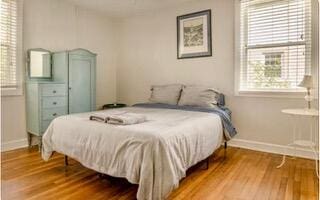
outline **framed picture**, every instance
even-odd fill
[[[177,17],[177,58],[179,59],[201,57],[212,56],[211,28],[211,10],[205,10],[199,12],[183,15]]]

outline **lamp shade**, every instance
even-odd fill
[[[310,75],[304,75],[304,77],[300,84],[297,86],[307,88],[312,88],[313,86],[312,76]]]

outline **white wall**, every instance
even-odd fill
[[[82,47],[90,50],[98,54],[97,67],[97,106],[109,102],[118,101],[130,104],[148,101],[150,85],[155,84],[180,83],[189,84],[201,84],[214,86],[226,94],[226,102],[233,112],[233,121],[239,133],[236,138],[282,145],[290,141],[292,124],[285,115],[280,113],[281,109],[286,108],[305,107],[305,102],[300,99],[278,98],[259,98],[234,96],[234,15],[233,0],[200,0],[186,3],[175,8],[164,9],[118,21],[114,21],[89,10],[82,9],[72,5],[63,0],[25,0],[24,13],[24,50],[41,47],[53,51],[57,51]],[[202,10],[212,8],[212,27],[213,57],[176,60],[176,16]],[[26,131],[25,106],[25,96],[2,97],[1,127],[3,144],[23,140],[25,145]]]
[[[97,107],[109,102],[114,102],[116,98],[116,63],[115,36],[114,25],[112,21],[104,16],[100,15],[95,12],[77,7],[62,0],[24,0],[24,17],[23,36],[25,55],[27,49],[34,48],[43,48],[52,51],[59,51],[68,50],[76,48],[84,48],[98,54],[97,61]],[[25,97],[25,95],[21,96],[9,97],[2,97],[2,105],[1,119],[2,125],[1,129],[2,137],[2,144],[5,146],[15,141],[25,141],[26,137]]]
[[[282,145],[289,143],[291,139],[292,124],[286,116],[280,113],[281,109],[288,108],[305,107],[305,102],[300,99],[278,98],[259,98],[234,96],[234,5],[232,0],[201,0],[186,3],[176,8],[172,8],[126,19],[121,22],[120,28],[121,36],[120,59],[118,60],[117,77],[117,96],[119,101],[130,104],[148,101],[150,85],[155,84],[181,83],[186,84],[201,84],[213,86],[220,90],[226,94],[226,102],[233,112],[232,117],[235,126],[239,133],[235,138]],[[205,9],[212,9],[212,28],[213,56],[205,58],[183,59],[179,61],[176,57],[176,16],[198,11]]]

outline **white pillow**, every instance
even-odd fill
[[[216,107],[218,103],[219,93],[218,91],[214,89],[209,87],[203,86],[189,85],[191,86],[184,86],[182,90],[180,100],[179,99],[178,105],[182,106],[187,105],[191,106],[210,107]]]
[[[180,84],[171,84],[169,85],[162,85],[152,86],[151,89],[152,92],[149,101],[155,103],[161,103],[166,104],[177,105],[181,93],[182,85]]]

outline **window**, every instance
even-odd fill
[[[252,91],[257,92],[289,92],[303,90],[297,86],[301,81],[304,75],[310,73],[311,69],[311,4],[310,0],[240,0],[240,59],[239,82],[238,88],[239,92],[248,92]]]
[[[1,12],[0,16],[1,34],[0,38],[1,44],[1,50],[0,54],[1,60],[0,79],[1,83],[1,95],[7,95],[21,94],[22,90],[21,89],[20,70],[22,62],[19,60],[21,57],[21,33],[22,35],[21,26],[21,17],[20,13],[21,7],[20,5],[21,1],[17,0],[1,0]]]

